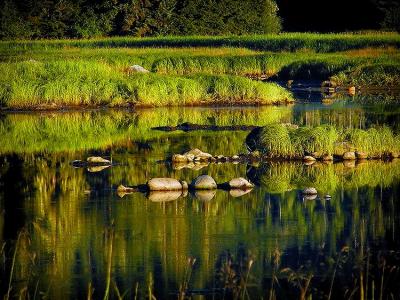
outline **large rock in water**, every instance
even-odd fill
[[[192,185],[193,188],[197,190],[209,190],[216,189],[217,187],[217,185],[214,179],[211,177],[207,175],[202,175],[193,180],[191,185]]]
[[[315,195],[317,194],[317,190],[313,187],[309,187],[304,189],[303,189],[302,193],[304,194],[302,195]]]
[[[355,152],[349,151],[350,152],[346,152],[344,153],[342,158],[344,159],[342,160],[354,160],[356,159],[356,155]]]
[[[183,154],[185,156],[192,155],[201,159],[207,159],[214,157],[211,154],[204,152],[196,148],[195,148]]]
[[[169,191],[182,190],[182,186],[180,182],[176,179],[172,178],[152,178],[154,179],[150,179],[147,183],[148,189],[151,191]]]
[[[228,184],[231,189],[249,189],[254,187],[254,185],[244,178],[242,177],[238,177],[240,178],[235,178],[229,181]]]
[[[102,157],[90,156],[92,157],[88,157],[87,160],[88,164],[111,164],[111,161],[103,158]]]

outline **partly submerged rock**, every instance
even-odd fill
[[[150,71],[139,65],[133,65],[128,67],[128,71],[134,73],[149,73]]]
[[[183,154],[185,156],[192,156],[193,154],[194,158],[196,158],[202,160],[207,160],[213,157],[211,154],[204,152],[196,148],[195,148]]]
[[[366,159],[368,158],[368,154],[365,152],[357,151],[356,153],[355,151],[356,158],[359,159]]]
[[[216,194],[216,190],[196,190],[194,194],[197,199],[201,201],[208,201],[212,200],[215,196]]]
[[[111,161],[103,158],[101,157],[96,156],[92,156],[87,158],[87,163],[90,164],[111,164]]]
[[[183,190],[188,190],[189,187],[187,182],[183,180],[184,181],[180,181],[181,185]]]
[[[196,148],[195,148],[183,154],[174,154],[172,157],[172,161],[175,162],[190,162],[194,161],[198,162],[203,161],[208,161],[212,159],[214,157],[210,154],[202,151]]]
[[[151,191],[167,191],[182,190],[182,186],[180,182],[176,179],[172,178],[152,178],[154,179],[150,179],[147,183],[148,189]]]
[[[355,152],[349,151],[347,152],[345,152],[342,157],[344,161],[345,160],[354,160],[356,159],[356,155]]]
[[[209,190],[216,189],[217,187],[217,185],[214,179],[210,176],[206,175],[202,175],[193,180],[191,185],[192,187],[193,188],[197,190]]]
[[[174,191],[150,191],[147,196],[150,201],[155,202],[165,202],[177,200],[182,194],[182,191],[178,190]]]
[[[238,177],[240,178],[235,178],[229,181],[228,184],[231,189],[249,189],[254,187],[255,186],[246,179],[242,177]]]
[[[304,189],[303,188],[302,194],[305,195],[316,195],[318,193],[316,189],[317,188],[312,187],[308,187]]]
[[[183,155],[179,154],[174,154],[172,157],[172,161],[176,163],[184,163],[189,161],[187,157]]]
[[[326,161],[325,162],[329,161],[333,161],[333,156],[328,154],[322,156],[322,161]]]
[[[354,86],[350,86],[348,89],[348,93],[350,96],[354,96],[356,93],[356,87]]]

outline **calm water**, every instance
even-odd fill
[[[157,299],[177,298],[180,286],[188,282],[187,296],[219,299],[240,298],[247,299],[300,298],[302,289],[316,299],[327,299],[331,289],[331,298],[359,298],[360,293],[377,299],[382,291],[383,299],[396,299],[399,295],[398,276],[400,262],[399,227],[400,161],[384,162],[368,162],[356,165],[340,164],[304,166],[298,163],[280,163],[252,166],[241,164],[214,164],[195,169],[175,167],[162,161],[173,153],[180,153],[196,147],[213,154],[231,155],[246,151],[244,140],[248,132],[228,131],[161,132],[150,129],[156,126],[175,125],[187,121],[199,124],[228,125],[237,124],[258,125],[279,122],[303,125],[334,124],[340,127],[366,128],[383,124],[400,131],[400,107],[391,105],[365,106],[348,102],[336,102],[330,105],[305,104],[283,107],[249,108],[220,108],[152,109],[135,112],[111,111],[0,115],[0,202],[1,282],[1,295],[7,294],[11,274],[11,296],[26,295],[39,298],[86,298],[90,290],[95,298],[103,298],[108,292],[111,298],[117,298],[117,289],[129,299],[149,297],[149,289]],[[243,196],[220,190],[194,194],[117,194],[116,187],[120,184],[131,186],[143,183],[153,177],[172,177],[189,181],[202,174],[212,175],[219,184],[239,176],[250,178],[258,186]],[[69,163],[75,159],[84,159],[90,155],[109,157],[118,165],[103,170],[74,168]],[[316,199],[304,199],[299,191],[306,186],[316,187],[320,193]],[[188,262],[191,257],[196,259],[192,268]]]

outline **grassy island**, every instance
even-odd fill
[[[112,107],[149,106],[222,105],[258,105],[288,103],[293,101],[293,97],[287,89],[274,83],[290,80],[332,80],[338,85],[349,85],[398,88],[400,80],[400,35],[391,33],[347,34],[303,34],[290,34],[220,37],[204,37],[200,36],[178,37],[130,38],[125,37],[87,40],[0,41],[0,106],[6,109],[57,109],[67,107],[89,107],[108,106]],[[150,73],[134,73],[132,65],[140,65]]]

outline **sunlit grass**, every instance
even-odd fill
[[[35,108],[41,105],[58,107],[65,106],[97,106],[101,105],[116,106],[136,105],[143,106],[168,106],[225,103],[230,104],[244,103],[265,104],[283,103],[292,101],[291,93],[273,83],[263,83],[240,77],[228,76],[195,75],[186,77],[152,74],[135,74],[131,75],[123,72],[118,72],[108,65],[102,62],[96,63],[86,61],[74,62],[57,61],[48,63],[28,62],[5,64],[0,64],[0,73],[5,74],[0,80],[0,102],[3,107],[16,108]]]
[[[395,134],[391,128],[383,127],[371,128],[367,130],[357,129],[341,129],[331,125],[318,126],[314,127],[303,127],[295,128],[278,124],[271,124],[251,133],[247,141],[250,147],[261,151],[271,158],[282,158],[286,159],[293,158],[301,158],[305,155],[315,152],[330,155],[334,154],[341,155],[347,151],[356,151],[365,152],[371,157],[378,157],[389,156],[391,152],[398,153],[400,150],[400,136]]]

